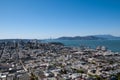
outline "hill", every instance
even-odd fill
[[[61,37],[56,39],[65,40],[99,40],[104,38],[101,38],[93,36],[86,36],[84,37],[77,36],[73,37]]]
[[[120,37],[118,37],[110,35],[93,35],[91,36],[86,36],[80,37],[82,36],[69,37],[60,37],[56,39],[63,40],[120,40]]]

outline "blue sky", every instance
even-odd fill
[[[62,36],[83,36],[90,35],[105,34],[109,34],[117,36],[120,36],[120,0],[0,0],[0,39],[11,38],[34,38],[39,39],[50,38],[50,37],[54,38]]]

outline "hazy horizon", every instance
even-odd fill
[[[51,39],[55,39],[63,37],[79,37],[77,36],[81,37],[94,36],[107,36],[120,37],[120,36],[116,36],[109,34],[98,34],[94,35],[88,35],[80,36],[82,35],[70,36],[64,36],[66,35],[62,36],[54,37],[40,38],[0,38],[0,40],[2,40],[7,39],[5,40],[10,39],[36,39],[40,40]]]
[[[64,36],[81,36],[98,35],[109,34],[115,36],[120,36],[120,31],[119,33],[120,27],[120,1],[118,0],[0,0],[0,14],[1,12],[0,19],[0,39],[41,39],[56,38]]]

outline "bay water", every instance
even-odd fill
[[[94,48],[94,49],[98,46],[104,46],[108,48],[110,50],[114,52],[120,52],[120,40],[59,40],[51,39],[49,40],[43,40],[46,42],[60,42],[64,44],[66,46],[76,47],[85,46],[92,48]]]

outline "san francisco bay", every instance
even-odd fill
[[[56,40],[52,39],[54,40],[43,40],[46,42],[60,42],[64,44],[66,46],[76,47],[85,46],[92,48],[96,48],[98,46],[104,46],[108,48],[110,50],[116,52],[120,52],[120,40]]]

